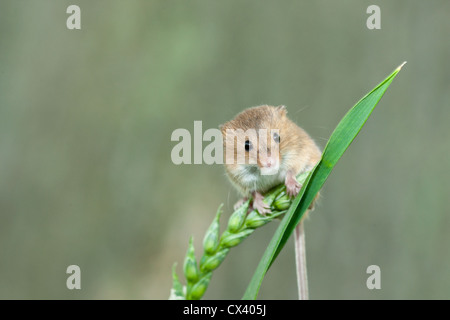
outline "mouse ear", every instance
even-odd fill
[[[285,106],[284,105],[280,105],[276,107],[276,109],[281,115],[285,115],[287,114],[287,110]]]
[[[227,128],[226,124],[221,124],[220,126],[219,124],[219,129],[222,133],[223,134],[225,133]]]

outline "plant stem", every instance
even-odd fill
[[[294,238],[295,238],[295,256],[296,264],[297,280],[298,292],[299,300],[309,300],[308,287],[307,273],[306,252],[305,237],[303,221],[299,221],[301,222],[296,226]]]

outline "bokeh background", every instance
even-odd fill
[[[170,139],[173,130],[184,127],[193,133],[193,120],[202,120],[204,130],[217,127],[245,108],[261,104],[286,105],[292,119],[308,131],[322,148],[345,112],[403,61],[408,61],[361,132],[326,182],[320,203],[306,225],[310,295],[312,299],[450,299],[450,169],[450,138],[449,1],[323,1],[263,1],[259,0],[207,1],[86,0],[68,1],[41,0],[35,1],[1,0],[0,5],[0,299],[167,299],[171,286],[171,265],[178,261],[178,275],[191,234],[199,256],[202,238],[220,203],[226,204],[222,220],[225,224],[238,195],[227,180],[220,165],[173,165],[169,154],[176,143]],[[260,229],[232,251],[213,277],[205,299],[240,299],[278,223],[274,222]],[[296,299],[293,242],[289,242],[263,281],[259,299]],[[66,29],[66,7],[73,3],[81,7],[81,31]],[[66,267],[73,264],[81,266],[81,290],[66,289]],[[373,263],[381,267],[381,290],[366,289],[366,268]],[[366,8],[373,3],[381,7],[381,30],[368,30]]]

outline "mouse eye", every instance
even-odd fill
[[[273,136],[273,138],[275,142],[280,143],[280,137],[278,133],[274,133]]]
[[[252,150],[253,147],[251,142],[248,140],[246,140],[245,143],[245,150],[248,151]]]

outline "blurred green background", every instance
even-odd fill
[[[225,203],[224,225],[238,196],[227,180],[221,165],[174,165],[170,159],[172,130],[183,127],[193,133],[193,120],[203,120],[203,130],[217,127],[245,108],[261,104],[287,105],[290,117],[309,132],[323,149],[331,132],[348,109],[401,63],[408,61],[361,132],[326,182],[320,202],[306,225],[310,295],[312,299],[450,299],[450,201],[449,193],[450,45],[450,1],[438,1],[249,1],[168,1],[122,0],[32,1],[1,0],[0,7],[0,299],[166,299],[170,293],[172,264],[178,261],[178,275],[191,234],[199,256],[202,238],[220,203]],[[213,277],[205,299],[240,299],[278,223],[273,223],[260,229],[232,251]],[[264,299],[293,299],[297,298],[292,240],[267,274],[258,297]],[[81,30],[66,29],[66,7],[73,3],[81,7]],[[81,266],[81,290],[66,289],[66,267],[72,264]],[[381,267],[381,290],[366,289],[366,268],[373,263]],[[381,7],[381,30],[368,30],[366,8],[373,3]]]

